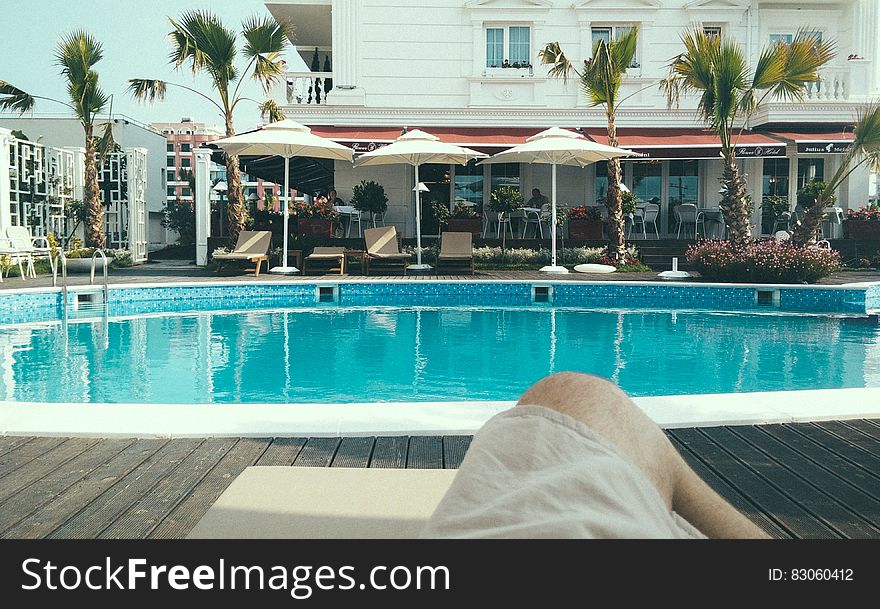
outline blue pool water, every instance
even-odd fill
[[[551,372],[573,369],[612,378],[634,396],[880,386],[880,327],[868,318],[660,312],[609,312],[539,308],[477,309],[451,308],[341,308],[336,307],[238,312],[209,312],[70,323],[65,333],[60,323],[0,327],[0,399],[43,402],[232,403],[329,403],[391,401],[514,400],[532,383]]]

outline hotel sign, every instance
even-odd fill
[[[829,142],[801,142],[797,144],[797,149],[798,153],[840,154],[846,153],[851,146],[851,142]]]
[[[640,148],[632,147],[633,151],[642,154],[643,158],[660,159],[716,159],[720,157],[720,146],[677,146],[673,147]],[[783,143],[754,146],[736,146],[736,154],[738,158],[753,158],[786,157],[786,147]]]
[[[359,141],[355,142],[349,141],[340,143],[352,149],[354,153],[358,153],[358,154],[370,152],[388,145],[391,142],[375,142],[371,141],[369,142]]]

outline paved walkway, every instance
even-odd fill
[[[224,490],[247,466],[373,467],[378,468],[457,468],[468,448],[471,436],[356,437],[328,438],[104,439],[0,436],[0,536],[7,538],[184,538]],[[682,455],[712,487],[772,536],[779,538],[880,538],[880,419],[832,422],[678,429],[667,431]]]

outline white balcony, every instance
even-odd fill
[[[284,90],[281,100],[286,105],[318,105],[327,103],[326,97],[328,92],[328,88],[332,90],[333,85],[332,81],[333,77],[333,72],[287,72],[284,79]]]

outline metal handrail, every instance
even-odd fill
[[[53,287],[57,287],[58,264],[60,257],[60,262],[62,274],[62,298],[63,302],[62,307],[65,314],[65,320],[68,304],[67,272],[66,257],[63,251],[59,248],[54,255],[50,257],[50,265],[52,270],[53,278],[52,283]]]
[[[96,249],[92,257],[90,276],[90,284],[94,285],[97,256],[98,258],[99,254],[103,260],[103,281],[104,303],[108,304],[109,289],[108,286],[108,260],[106,254],[100,249]]]

